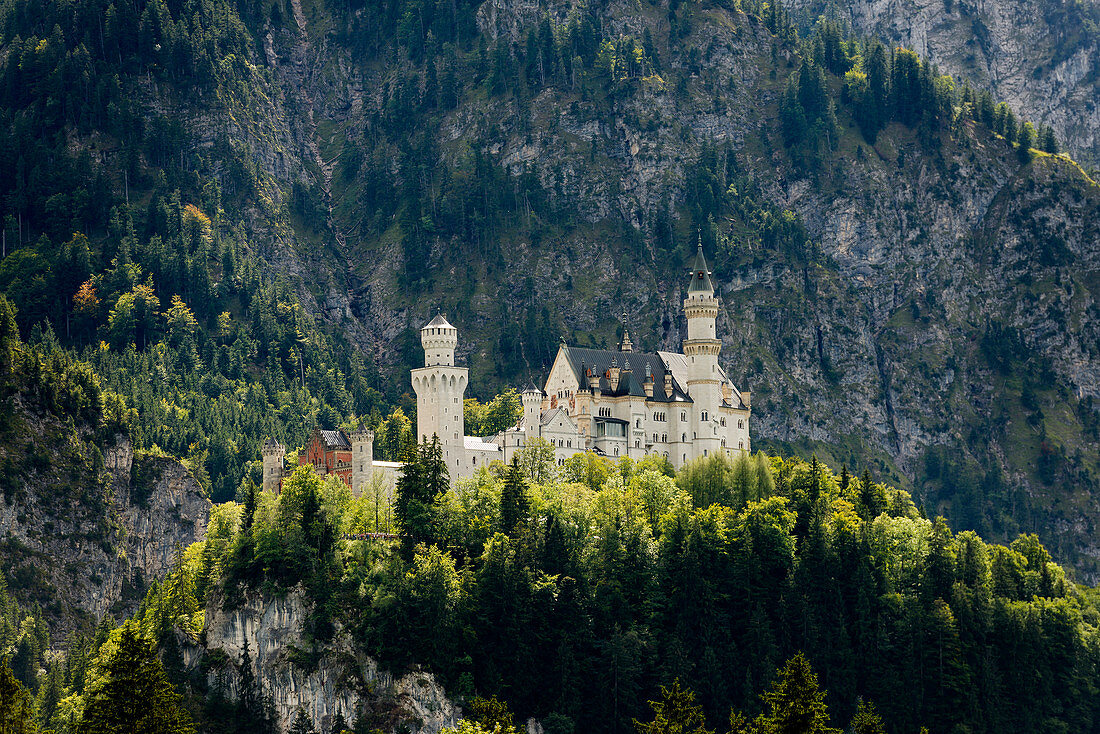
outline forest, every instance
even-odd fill
[[[839,475],[817,462],[756,455],[701,457],[676,472],[660,457],[613,461],[583,453],[557,468],[549,444],[526,448],[509,467],[497,464],[451,486],[437,441],[404,449],[407,463],[393,499],[367,491],[356,497],[339,480],[318,478],[308,466],[297,469],[280,492],[262,492],[246,478],[242,500],[215,506],[206,539],[182,551],[170,576],[150,588],[138,614],[116,626],[111,620],[69,643],[66,656],[47,656],[48,634],[34,614],[3,597],[0,638],[26,718],[53,732],[108,731],[90,723],[120,710],[121,680],[146,666],[163,720],[217,732],[274,731],[265,693],[249,672],[236,699],[227,698],[221,669],[252,664],[209,652],[202,667],[185,670],[179,649],[203,630],[204,609],[235,607],[251,594],[280,595],[301,587],[310,603],[295,664],[307,669],[338,635],[397,673],[422,664],[472,713],[467,728],[538,717],[549,731],[830,732],[853,726],[857,731],[942,732],[1089,731],[1096,720],[1100,644],[1096,590],[1073,584],[1033,534],[1019,537],[1008,546],[989,544],[970,531],[954,533],[941,518],[924,518],[907,493],[841,469]],[[384,725],[379,709],[365,708],[347,730],[367,733]],[[393,530],[399,541],[350,540],[348,534]],[[809,723],[781,723],[807,714]]]

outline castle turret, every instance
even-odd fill
[[[687,338],[683,342],[683,352],[688,360],[688,392],[693,402],[692,419],[692,452],[693,456],[708,455],[721,446],[717,431],[718,409],[721,404],[721,375],[718,364],[721,342],[716,337],[716,321],[718,313],[718,302],[714,295],[714,288],[700,242],[691,272],[687,295],[683,303],[684,311],[687,318]]]
[[[412,385],[417,396],[417,441],[431,442],[433,435],[438,436],[451,479],[469,474],[464,442],[463,396],[468,383],[468,369],[455,366],[454,354],[457,343],[457,330],[440,313],[420,330],[425,356],[425,367],[412,370]]]
[[[364,485],[369,483],[373,473],[373,449],[374,433],[361,423],[358,428],[350,433],[349,437],[352,449],[352,479],[351,488],[354,494],[361,494]]]
[[[523,413],[524,439],[528,441],[541,436],[542,391],[530,384],[521,394]]]
[[[284,468],[285,448],[278,442],[268,437],[261,445],[263,472],[263,479],[262,488],[265,492],[279,489],[284,475]]]

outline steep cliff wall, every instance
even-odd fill
[[[879,38],[885,42],[910,47],[940,66],[941,71],[969,79],[979,88],[989,89],[997,99],[1006,102],[1033,123],[1050,125],[1076,158],[1088,166],[1100,167],[1100,33],[1096,30],[1100,17],[1100,6],[1090,0],[1078,4],[1056,0],[977,0],[793,0],[785,5],[815,13],[837,11],[860,33]]]
[[[226,660],[225,666],[210,670],[211,680],[224,670],[231,697],[236,695],[240,664],[247,643],[255,674],[265,696],[271,696],[282,732],[288,731],[298,711],[304,710],[318,731],[329,731],[338,713],[350,723],[363,711],[377,719],[403,723],[418,734],[436,734],[445,726],[454,726],[462,714],[430,673],[414,672],[398,677],[379,669],[375,661],[357,651],[345,634],[338,630],[333,640],[317,654],[305,654],[308,643],[303,640],[301,625],[307,614],[303,592],[297,589],[280,598],[249,592],[239,606],[226,610],[222,599],[215,597],[208,606],[203,644],[184,649],[187,666],[196,667],[204,658]]]
[[[0,503],[0,563],[8,586],[22,604],[40,603],[51,622],[56,640],[63,643],[70,629],[91,624],[109,614],[118,618],[133,612],[149,581],[163,576],[173,562],[177,551],[204,537],[210,504],[198,483],[178,461],[162,457],[134,457],[128,438],[118,435],[108,446],[98,446],[91,434],[38,412],[19,409],[19,397],[0,448],[0,463],[14,468],[5,478],[4,498]]]

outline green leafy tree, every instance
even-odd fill
[[[77,734],[189,734],[194,731],[189,715],[182,705],[182,697],[174,691],[152,644],[144,636],[136,622],[128,621],[99,654],[105,655],[88,685],[84,711]]]

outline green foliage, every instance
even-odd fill
[[[516,425],[522,414],[521,398],[514,388],[509,388],[487,404],[481,404],[474,398],[464,399],[464,419],[466,430],[470,435],[491,437]]]
[[[679,679],[675,679],[670,687],[660,686],[661,699],[648,702],[654,713],[653,721],[645,723],[635,720],[634,725],[638,734],[713,734],[705,726],[706,720],[702,707],[694,703],[695,697],[691,691],[682,688]]]
[[[508,535],[512,534],[520,524],[526,522],[529,508],[527,493],[527,485],[517,458],[514,457],[510,466],[505,470],[500,501],[500,523],[502,532]]]
[[[6,657],[0,657],[0,729],[6,734],[36,734],[38,730],[34,709],[34,701],[32,696],[14,676],[10,668]]]
[[[129,621],[119,629],[102,649],[87,687],[83,714],[77,734],[186,734],[194,731],[190,717],[181,704],[181,697],[173,689],[153,646],[144,636],[137,624]]]

